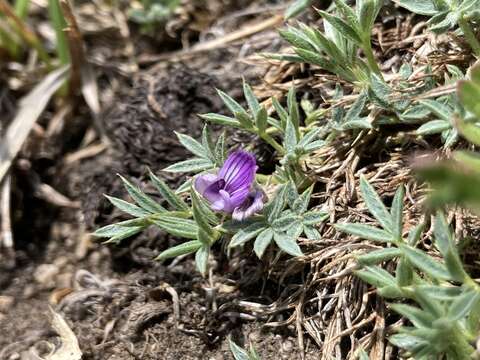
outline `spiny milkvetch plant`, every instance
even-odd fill
[[[381,72],[374,56],[371,44],[371,34],[374,22],[383,4],[383,0],[357,0],[355,10],[346,4],[344,0],[334,0],[338,15],[333,15],[325,11],[318,11],[324,20],[324,33],[317,29],[300,23],[298,28],[290,27],[280,32],[281,36],[292,45],[297,56],[288,56],[287,58],[294,61],[312,63],[328,71],[333,72],[346,81],[369,85],[373,74],[381,78]],[[363,51],[366,61],[358,56],[359,48]]]
[[[480,0],[397,0],[398,4],[415,13],[432,17],[428,21],[430,31],[438,33],[443,33],[452,29],[458,25],[463,35],[477,57],[480,57],[480,42],[476,35],[476,30],[478,30],[480,18]]]
[[[260,259],[272,241],[282,251],[293,256],[301,256],[302,252],[296,240],[303,234],[309,239],[317,239],[321,236],[315,226],[327,218],[326,212],[308,209],[313,188],[311,182],[304,174],[301,167],[303,157],[324,144],[318,137],[319,129],[302,126],[299,109],[294,90],[289,91],[286,109],[276,99],[272,99],[278,118],[271,117],[255,96],[250,86],[244,83],[244,93],[248,106],[247,110],[225,93],[217,91],[233,117],[216,114],[206,114],[201,117],[210,122],[231,126],[255,133],[273,147],[281,157],[280,165],[272,175],[258,175],[255,156],[245,150],[227,151],[224,133],[214,142],[207,126],[204,127],[200,141],[183,134],[177,134],[180,143],[196,157],[169,166],[165,171],[177,173],[194,173],[193,177],[189,179],[175,191],[156,175],[150,172],[150,179],[167,205],[161,204],[122,177],[123,182],[134,203],[108,196],[108,200],[117,208],[133,217],[133,219],[106,226],[96,231],[94,235],[107,238],[109,243],[118,243],[152,225],[157,226],[171,235],[189,240],[162,252],[156,259],[162,260],[194,252],[197,268],[202,274],[206,273],[210,247],[223,238],[229,242],[229,247],[241,246],[252,240],[255,253]],[[276,190],[269,202],[262,187],[275,186]]]
[[[435,190],[430,199],[431,206],[440,206],[446,204],[459,204],[468,207],[477,212],[480,210],[480,194],[478,186],[480,179],[480,154],[476,152],[464,150],[453,151],[452,158],[429,166],[420,167],[419,172],[421,177],[429,182]],[[471,68],[469,74],[471,79],[458,81],[457,92],[461,104],[465,110],[464,116],[455,116],[452,120],[458,132],[466,139],[476,146],[480,146],[480,63],[478,63]]]
[[[419,242],[423,229],[422,223],[411,230],[407,238],[403,238],[403,206],[404,188],[400,187],[394,197],[390,211],[386,207],[371,185],[362,177],[360,181],[361,192],[368,209],[378,222],[380,227],[357,223],[345,223],[335,225],[338,230],[366,239],[383,244],[385,248],[357,257],[362,269],[356,272],[359,277],[377,288],[380,295],[393,300],[399,300],[403,303],[390,304],[391,308],[409,320],[411,326],[401,326],[396,334],[390,336],[390,342],[406,351],[408,355],[418,359],[442,358],[453,359],[469,359],[475,350],[472,344],[476,341],[480,328],[480,287],[467,273],[462,265],[455,241],[443,214],[439,211],[434,220],[433,242],[440,256],[433,257],[421,248]],[[397,258],[397,264],[394,275],[377,265]],[[405,304],[408,299],[411,303]]]

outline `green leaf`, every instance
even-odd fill
[[[205,120],[213,123],[225,126],[236,127],[240,127],[240,124],[236,119],[222,115],[213,113],[208,113],[206,114],[202,114],[198,116]]]
[[[236,119],[240,124],[242,128],[247,129],[251,129],[252,127],[252,118],[245,112],[235,112],[234,115]]]
[[[406,349],[410,351],[416,350],[424,346],[428,346],[429,342],[413,335],[400,333],[401,334],[395,334],[389,337],[389,342],[396,346],[400,348]],[[415,1],[417,0],[412,0]]]
[[[418,268],[434,278],[442,280],[451,280],[451,277],[448,271],[444,265],[436,261],[422,251],[418,249],[407,246],[401,245],[400,247],[404,254],[412,264]]]
[[[208,260],[210,249],[208,246],[201,246],[197,251],[195,256],[195,260],[196,266],[199,272],[204,276],[206,276],[208,264]]]
[[[438,11],[435,6],[433,0],[396,0],[395,2],[402,7],[403,7],[412,12],[417,14],[431,16],[435,15]]]
[[[193,216],[195,221],[200,229],[204,231],[209,236],[213,236],[214,232],[212,227],[209,222],[209,219],[211,219],[211,212],[209,208],[203,205],[196,192],[193,188],[191,191],[192,207]]]
[[[303,229],[304,232],[306,237],[310,240],[317,240],[321,238],[321,234],[319,232],[315,227],[307,225],[304,224]]]
[[[359,8],[358,13],[358,17],[360,21],[360,26],[363,32],[365,37],[369,37],[373,27],[375,20],[377,17],[380,10],[382,1],[374,0],[363,0]]]
[[[196,222],[190,219],[181,218],[173,216],[166,215],[162,215],[162,216],[151,220],[153,224],[157,225],[159,227],[170,234],[175,236],[192,239],[197,239],[198,227]]]
[[[228,95],[222,91],[217,89],[217,92],[220,97],[232,114],[239,113],[240,113],[244,114],[248,116],[248,115],[241,105]]]
[[[279,30],[279,35],[283,38],[296,48],[310,50],[314,50],[309,41],[308,37],[303,33],[297,29],[289,26],[287,30]]]
[[[346,1],[344,0],[334,0],[334,2],[339,13],[345,18],[349,25],[350,25],[357,30],[360,26],[357,16],[357,15],[351,7],[347,5]]]
[[[450,247],[455,246],[453,238],[445,217],[442,212],[438,212],[434,220],[434,229],[435,243],[440,251],[444,257]]]
[[[266,249],[271,242],[273,237],[273,231],[270,227],[266,229],[262,230],[258,235],[254,243],[254,250],[257,256],[257,257],[261,259]]]
[[[451,128],[452,128],[450,122],[442,120],[432,120],[422,125],[416,130],[416,134],[419,135],[427,135],[440,133]]]
[[[294,126],[291,121],[287,121],[285,133],[284,144],[285,148],[287,151],[287,153],[293,153],[297,144],[296,132]]]
[[[142,226],[136,226],[132,227],[126,227],[124,231],[113,236],[108,240],[103,243],[112,243],[116,244],[120,243],[120,241],[130,237],[138,233],[144,229],[146,227]]]
[[[201,248],[202,244],[197,240],[186,242],[168,249],[159,254],[155,259],[156,260],[160,261],[171,258],[177,257],[181,255],[190,254],[195,252]]]
[[[475,82],[466,80],[462,80],[457,83],[457,89],[458,95],[462,103],[466,109],[472,113],[478,118],[480,118],[480,84],[476,84]]]
[[[182,145],[189,151],[193,154],[202,158],[208,159],[209,158],[207,150],[196,140],[191,137],[187,135],[175,132],[176,135]]]
[[[303,254],[295,239],[283,233],[274,232],[274,240],[278,247],[283,251],[293,256],[303,256]]]
[[[327,212],[321,211],[310,211],[306,213],[305,213],[303,217],[303,224],[306,225],[317,225],[323,222],[327,219],[328,219],[329,215]]]
[[[261,134],[264,133],[267,127],[268,123],[268,115],[267,110],[263,107],[262,107],[256,112],[255,117],[256,126]]]
[[[267,218],[270,223],[274,221],[279,215],[284,208],[286,204],[286,200],[287,186],[283,185],[274,193],[273,199],[265,208],[264,212]]]
[[[256,222],[242,229],[235,234],[232,238],[229,244],[230,248],[242,245],[252,239],[259,235],[262,231],[266,229],[265,224],[258,222]]]
[[[134,201],[143,209],[149,212],[154,213],[159,213],[164,212],[167,210],[164,208],[136,187],[133,186],[133,185],[120,175],[119,175],[127,191]]]
[[[430,328],[435,318],[427,312],[419,308],[404,304],[393,304],[389,306],[395,311],[401,315],[407,318],[412,324],[418,328]]]
[[[409,261],[404,257],[401,257],[397,265],[396,272],[396,278],[398,286],[403,287],[411,285],[414,277],[414,270]]]
[[[271,97],[272,103],[272,104],[274,107],[277,114],[280,118],[282,126],[283,130],[284,129],[288,120],[288,113],[281,105],[275,97],[273,97],[272,99]]]
[[[250,110],[252,115],[254,115],[258,113],[260,109],[260,105],[256,97],[253,92],[252,88],[245,81],[245,79],[243,79],[243,89],[245,98],[247,101]]]
[[[214,164],[210,160],[206,159],[196,158],[191,159],[187,160],[171,165],[164,169],[164,171],[175,173],[186,172],[198,172],[214,168]]]
[[[221,132],[223,133],[219,136],[214,150],[215,158],[216,165],[221,166],[225,161],[227,156],[225,144],[225,132]]]
[[[447,316],[451,321],[455,321],[460,320],[468,315],[472,308],[476,306],[480,299],[480,294],[477,290],[472,290],[464,293],[454,300],[448,309],[448,313]]]
[[[362,255],[357,258],[359,262],[363,265],[375,265],[380,263],[386,261],[390,260],[401,255],[403,253],[399,249],[395,248],[386,248],[374,251],[367,253],[369,254]]]
[[[392,217],[378,195],[373,188],[368,182],[362,174],[360,181],[360,187],[362,195],[366,205],[370,212],[377,220],[385,230],[391,233],[394,233],[393,222]]]
[[[144,228],[150,224],[144,219],[132,219],[105,226],[96,230],[92,235],[98,237],[112,237],[124,233],[126,228],[135,227],[142,227]]]
[[[295,131],[298,133],[300,122],[299,108],[298,103],[296,99],[296,94],[295,87],[291,86],[289,90],[287,96],[287,105],[289,114],[289,118],[294,127]],[[298,139],[296,139],[297,143]]]
[[[392,200],[391,214],[393,225],[393,233],[397,240],[400,241],[402,240],[403,220],[403,200],[405,192],[404,186],[402,184],[397,190],[394,197],[393,202]]]
[[[422,234],[424,229],[424,223],[420,223],[410,230],[408,236],[407,242],[409,246],[415,247],[420,240]]]
[[[451,301],[457,298],[461,295],[462,291],[462,287],[457,287],[451,286],[451,287],[431,285],[417,285],[417,288],[428,296],[437,300],[446,301]]]
[[[288,7],[285,13],[285,20],[287,20],[296,16],[306,9],[310,4],[312,0],[294,0]]]
[[[235,360],[250,360],[250,358],[247,352],[232,341],[230,337],[228,339],[230,350]]]
[[[451,108],[447,105],[439,101],[427,99],[419,101],[420,104],[426,108],[432,113],[442,120],[447,121],[445,122],[450,122],[451,118],[453,114],[453,109]]]
[[[175,210],[186,211],[190,210],[189,206],[184,202],[182,198],[173,192],[164,181],[160,179],[149,169],[149,175],[152,182],[158,191],[162,196]]]
[[[353,27],[348,24],[343,20],[328,13],[324,11],[319,10],[318,13],[334,28],[340,33],[352,41],[357,45],[362,46],[362,40]]]
[[[363,269],[354,273],[364,281],[378,288],[390,286],[396,287],[396,282],[394,277],[389,273],[385,270],[377,266],[368,266]]]
[[[215,162],[215,158],[213,152],[213,146],[210,133],[208,128],[205,124],[202,130],[202,146],[206,154],[206,158],[210,159],[213,162]]]
[[[295,212],[300,215],[301,214],[305,213],[307,211],[314,185],[312,185],[308,188],[294,201],[292,209]]]
[[[299,216],[295,214],[290,212],[285,214],[285,211],[280,218],[275,219],[272,223],[272,226],[276,231],[283,232],[285,231],[292,226],[292,225],[300,220]]]
[[[334,225],[337,230],[365,239],[386,243],[391,242],[395,240],[392,234],[384,230],[365,224],[349,223],[338,224],[340,223]]]
[[[151,215],[151,213],[135,205],[118,198],[113,197],[106,195],[104,195],[115,207],[124,212],[133,216],[138,217],[143,217]]]
[[[187,180],[180,186],[180,187],[175,190],[176,195],[184,193],[190,190],[192,186],[193,179],[191,178]]]

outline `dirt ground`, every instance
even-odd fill
[[[284,286],[270,279],[253,257],[229,260],[220,248],[210,276],[205,280],[195,272],[193,259],[189,257],[163,265],[151,260],[161,251],[179,241],[154,228],[117,246],[105,246],[88,233],[121,217],[101,195],[106,194],[125,198],[126,194],[116,174],[122,174],[141,186],[146,186],[146,172],[148,168],[159,174],[161,169],[188,155],[175,138],[173,131],[199,136],[203,125],[196,114],[224,111],[214,88],[221,88],[236,95],[242,76],[255,83],[264,70],[242,61],[257,50],[246,46],[226,46],[169,64],[158,61],[125,75],[119,69],[120,65],[129,64],[129,60],[119,56],[104,43],[112,34],[103,32],[95,36],[86,33],[87,49],[97,72],[104,109],[98,119],[93,120],[85,105],[77,103],[81,110],[69,114],[58,130],[48,137],[32,137],[12,168],[14,253],[3,254],[0,266],[0,359],[35,359],[48,352],[47,341],[58,344],[59,340],[49,321],[49,307],[61,313],[77,337],[85,359],[231,359],[227,341],[229,335],[240,344],[252,342],[263,359],[300,359],[295,325],[264,327],[265,321],[282,323],[289,316],[289,311],[265,317],[243,313],[241,302],[268,305],[284,290]],[[240,13],[245,4],[233,3],[223,7],[217,28],[227,31],[243,26],[244,22],[272,17],[267,4],[256,4],[251,15]],[[160,38],[141,38],[136,52],[158,51],[158,47],[168,43],[165,53],[181,46],[170,37]],[[97,154],[72,159],[72,154],[89,147],[92,128],[99,132],[108,146]],[[258,142],[257,152],[260,164],[267,170],[271,166],[272,152]],[[305,359],[315,359],[318,348],[311,339],[305,339]],[[229,137],[231,145],[253,140],[248,134],[232,133]],[[38,189],[47,185],[65,197],[60,199]],[[46,127],[57,114],[48,111],[39,123]],[[179,184],[181,177],[161,173],[170,184]],[[16,95],[7,90],[1,104],[8,104]],[[198,32],[186,33],[198,42]],[[109,68],[106,63],[113,60],[118,67]],[[275,30],[271,27],[266,30],[267,38]],[[279,43],[275,43],[261,46],[272,49]]]

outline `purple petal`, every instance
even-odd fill
[[[246,187],[249,188],[254,180],[256,169],[257,169],[255,157],[251,154],[244,151],[240,150],[231,154],[227,159],[219,172],[219,177],[225,179],[226,183],[225,189],[230,193],[231,193],[240,188]]]
[[[265,197],[265,195],[263,191],[259,189],[255,189],[249,193],[243,204],[235,208],[232,214],[232,218],[235,220],[241,221],[249,217],[263,209]]]
[[[218,180],[218,175],[209,173],[201,175],[198,175],[194,180],[194,187],[197,192],[203,196],[207,188]]]
[[[218,198],[217,200],[212,202],[211,206],[212,210],[217,211],[222,211],[227,213],[231,213],[233,211],[234,207],[232,204],[231,198],[229,193],[224,190],[220,190],[218,193]]]
[[[206,199],[212,204],[222,199],[222,195],[221,192],[224,191],[223,189],[225,185],[225,180],[221,179],[217,179],[217,180],[209,185],[204,191],[202,195]]]

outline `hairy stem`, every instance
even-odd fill
[[[364,41],[363,50],[365,55],[367,59],[367,62],[371,70],[382,77],[381,71],[380,69],[373,53],[373,49],[372,48],[370,39]]]
[[[285,151],[281,145],[269,134],[265,132],[261,133],[258,133],[257,131],[257,133],[261,138],[275,149],[280,155],[284,155],[285,153]]]
[[[466,41],[468,42],[474,53],[477,58],[480,58],[480,42],[477,38],[470,24],[465,18],[464,16],[461,16],[458,21],[459,25],[461,29],[464,34]]]

